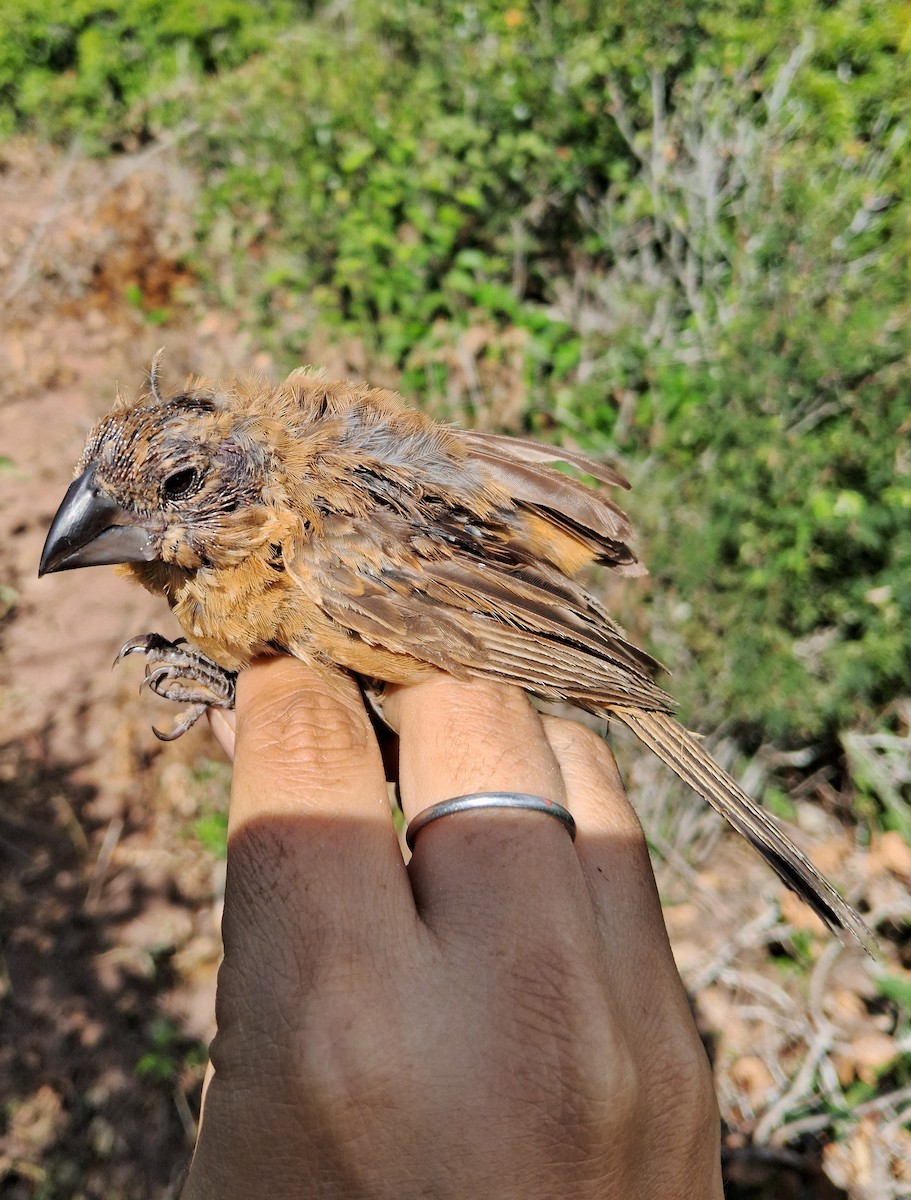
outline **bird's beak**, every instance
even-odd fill
[[[91,466],[70,485],[49,529],[39,565],[39,577],[48,573],[88,566],[153,561],[158,557],[150,530],[142,522],[142,518],[129,513],[106,496],[95,482],[95,467]]]

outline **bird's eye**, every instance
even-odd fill
[[[194,490],[200,479],[200,473],[195,467],[188,467],[176,472],[165,479],[162,488],[165,498],[175,500],[184,497]]]

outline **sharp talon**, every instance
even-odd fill
[[[164,650],[180,642],[186,642],[186,638],[180,638],[174,643],[169,642],[159,634],[152,633],[132,638],[123,644],[115,657],[112,668],[131,654],[138,653],[148,654],[156,650]]]
[[[156,727],[152,725],[152,731],[156,738],[165,743],[174,741],[181,736],[187,730],[177,725],[172,731],[166,733],[161,731]]]
[[[152,730],[154,734],[160,741],[169,742],[176,740],[189,730],[205,712],[208,705],[201,703],[192,706],[182,714],[170,732],[162,732],[153,726]]]
[[[112,665],[112,670],[128,656],[134,653],[141,651],[145,652],[148,648],[148,634],[128,640],[121,646],[114,659]]]
[[[154,691],[159,682],[167,678],[172,669],[167,666],[161,666],[153,670],[147,666],[145,675],[140,684],[140,694],[144,688],[149,688]]]

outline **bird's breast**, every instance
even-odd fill
[[[205,654],[221,665],[233,670],[241,669],[258,656],[271,650],[292,617],[302,626],[311,625],[318,615],[308,596],[291,581],[280,562],[276,564],[269,559],[256,556],[229,568],[202,568],[185,579],[175,590],[171,602],[173,612],[185,633]]]

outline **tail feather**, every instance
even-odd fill
[[[616,708],[611,711],[687,783],[701,795],[762,854],[786,885],[803,898],[838,937],[850,932],[870,954],[876,946],[875,937],[857,913],[843,899],[797,847],[793,845],[771,817],[748,796],[718,765],[696,739],[671,716],[663,712]]]

